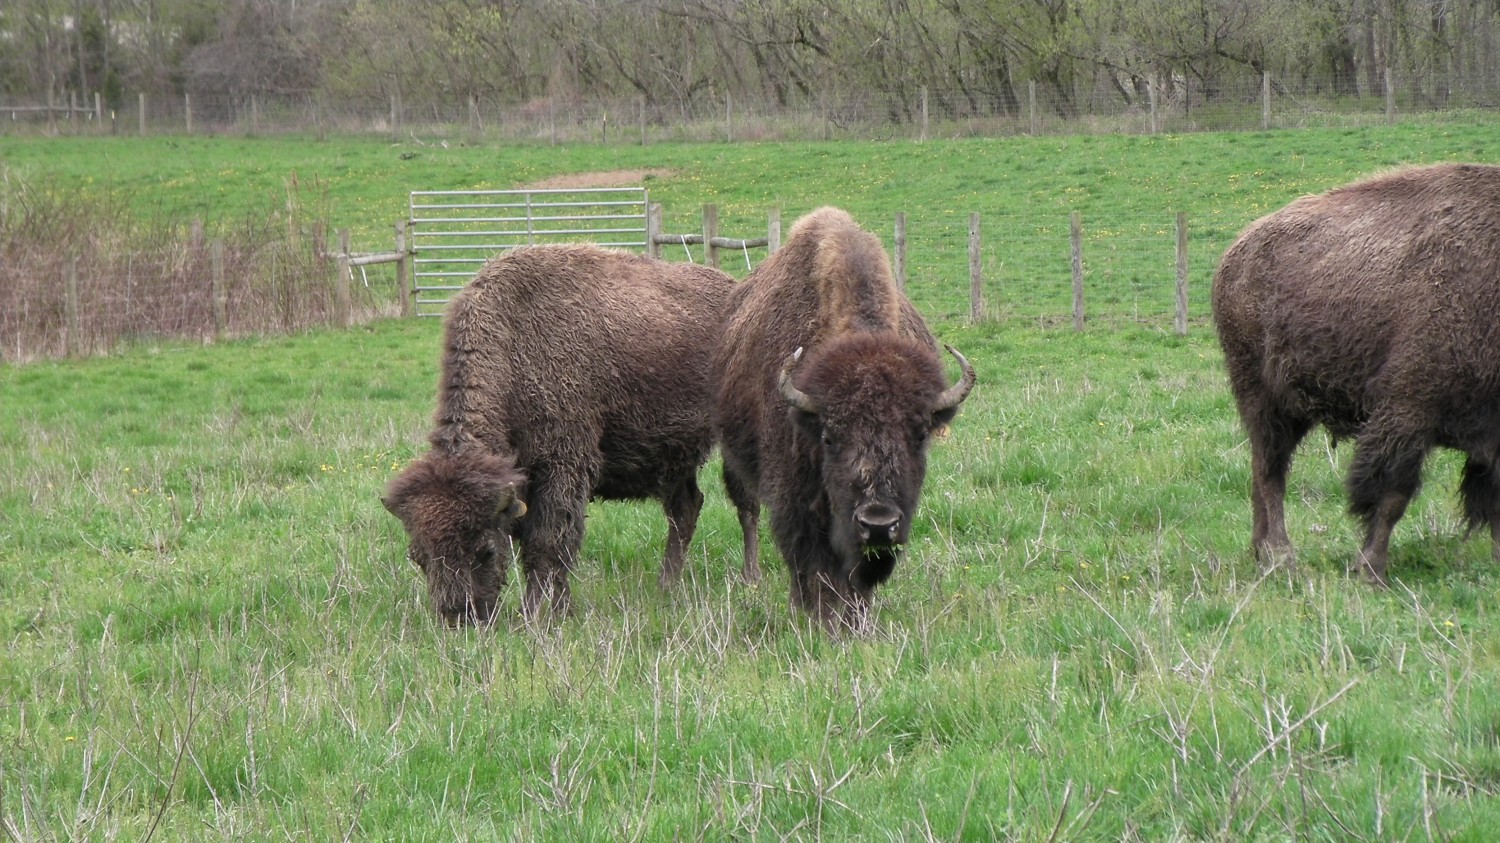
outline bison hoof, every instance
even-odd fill
[[[1389,589],[1389,583],[1386,577],[1384,565],[1374,566],[1361,554],[1350,567],[1347,573],[1351,576],[1357,576],[1362,582],[1379,589]]]
[[[1291,544],[1260,544],[1253,549],[1260,568],[1263,572],[1270,572],[1280,568],[1285,568],[1290,571],[1296,568],[1296,556]]]

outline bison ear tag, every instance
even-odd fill
[[[931,433],[933,438],[939,440],[945,440],[949,438],[951,434],[951,427],[945,423],[934,428]]]

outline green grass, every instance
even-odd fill
[[[1044,839],[1061,823],[1060,839],[1453,837],[1486,840],[1500,828],[1500,706],[1495,619],[1498,579],[1485,540],[1463,538],[1453,503],[1457,461],[1435,459],[1427,488],[1399,529],[1392,565],[1400,586],[1378,593],[1343,576],[1356,542],[1338,487],[1346,455],[1309,441],[1295,470],[1289,520],[1303,560],[1301,577],[1261,579],[1248,555],[1247,461],[1211,337],[1139,329],[1086,333],[938,325],[976,363],[982,383],[936,451],[910,554],[877,598],[876,633],[862,640],[830,640],[787,608],[787,577],[773,555],[764,584],[740,584],[737,529],[712,467],[704,474],[709,500],[685,581],[664,593],[654,583],[665,528],[657,506],[595,503],[575,591],[577,617],[537,631],[519,625],[515,585],[504,595],[509,615],[493,631],[453,633],[436,627],[398,526],[377,502],[382,483],[421,449],[436,376],[436,321],[383,321],[363,329],[193,348],[144,348],[116,358],[0,369],[0,547],[0,748],[0,817],[20,839],[141,837],[161,812],[161,837],[621,838]]]
[[[1249,556],[1248,458],[1210,330],[1173,337],[1169,319],[1135,318],[1125,296],[1087,333],[1059,330],[1045,295],[976,326],[962,321],[967,291],[946,293],[950,266],[964,266],[962,239],[912,285],[939,335],[974,361],[981,383],[933,457],[911,551],[876,597],[874,633],[835,641],[787,608],[787,577],[768,541],[764,583],[739,582],[739,531],[711,464],[702,477],[708,500],[684,581],[664,592],[654,584],[666,528],[656,505],[594,503],[574,591],[577,616],[538,630],[520,625],[514,581],[495,629],[454,633],[437,627],[379,491],[397,468],[422,451],[437,380],[437,320],[379,321],[363,328],[197,346],[146,343],[109,358],[0,367],[0,825],[18,839],[157,839],[1100,839],[1493,839],[1500,834],[1500,581],[1486,537],[1465,537],[1455,503],[1459,461],[1440,453],[1392,546],[1393,589],[1376,592],[1343,575],[1358,543],[1340,486],[1350,453],[1310,436],[1293,469],[1288,515],[1301,573],[1263,578]],[[161,207],[192,209],[209,176],[235,155],[261,160],[255,179],[223,179],[222,214],[245,213],[287,176],[326,178],[333,223],[384,231],[408,187],[458,187],[488,166],[498,187],[561,171],[672,164],[652,194],[683,220],[708,200],[755,220],[773,200],[790,216],[827,201],[849,206],[872,226],[897,210],[965,227],[967,213],[1102,217],[1181,207],[1203,218],[1201,260],[1251,218],[1298,194],[1403,160],[1498,159],[1492,128],[1391,129],[1226,136],[626,149],[426,149],[408,163],[382,143],[197,140],[191,160],[167,160],[161,141],[0,141],[7,166],[70,188],[83,182],[87,158],[119,159],[108,180]],[[1031,257],[994,255],[1008,267],[1043,275]],[[345,154],[348,173],[323,169]]]
[[[990,318],[1054,322],[1072,313],[1068,214],[1077,210],[1083,218],[1086,297],[1093,318],[1172,324],[1176,213],[1189,215],[1190,314],[1200,322],[1207,315],[1207,281],[1220,253],[1245,224],[1295,198],[1398,164],[1453,160],[1500,161],[1500,137],[1493,122],[1465,125],[1414,123],[1391,127],[1154,136],[1104,136],[769,144],[657,144],[649,146],[467,146],[455,138],[447,148],[358,139],[314,141],[279,138],[0,138],[0,161],[17,176],[65,189],[120,191],[140,214],[204,219],[211,232],[247,216],[277,218],[286,212],[288,190],[296,190],[300,207],[325,209],[331,228],[351,228],[356,251],[389,250],[393,223],[405,217],[409,190],[502,189],[524,186],[556,174],[649,168],[666,171],[645,180],[653,201],[663,203],[669,232],[700,232],[702,204],[717,203],[725,236],[750,238],[765,233],[767,211],[780,207],[784,226],[821,204],[839,204],[890,242],[896,211],[908,214],[911,292],[915,301],[933,318],[968,316],[969,300],[967,240],[969,214],[981,214],[986,308]],[[743,275],[746,256],[727,254],[724,268]],[[669,247],[669,258],[686,259],[680,249]],[[377,284],[389,270],[371,269]]]

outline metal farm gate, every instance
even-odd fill
[[[505,250],[532,244],[583,242],[612,247],[645,250],[647,246],[648,193],[644,187],[623,188],[456,191],[412,191],[409,196],[409,223],[414,311],[417,315],[440,316],[454,292],[462,288],[486,261]]]

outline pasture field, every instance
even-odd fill
[[[16,839],[371,839],[1413,839],[1492,839],[1500,829],[1500,658],[1497,648],[1497,573],[1485,538],[1464,539],[1454,505],[1457,461],[1438,458],[1393,547],[1394,589],[1375,592],[1342,574],[1356,544],[1338,480],[1347,455],[1314,436],[1299,458],[1288,515],[1303,563],[1297,577],[1259,575],[1248,553],[1248,460],[1209,331],[1181,338],[1143,328],[1085,333],[938,324],[939,334],[969,354],[982,379],[946,440],[937,444],[911,551],[876,601],[877,630],[866,639],[833,641],[788,610],[786,574],[773,553],[762,584],[740,583],[737,526],[711,463],[703,478],[709,499],[684,582],[664,593],[654,584],[665,524],[654,504],[594,504],[575,588],[576,617],[535,630],[518,623],[516,583],[504,593],[507,614],[493,630],[454,632],[436,627],[398,525],[378,504],[383,483],[422,447],[436,376],[436,320],[385,320],[360,329],[194,347],[147,347],[113,358],[0,369],[0,636],[0,823]]]
[[[356,252],[391,249],[391,225],[404,218],[410,190],[507,189],[542,184],[563,175],[636,173],[665,210],[668,232],[700,232],[702,204],[718,204],[723,235],[734,237],[762,236],[770,208],[780,207],[784,226],[821,204],[839,204],[890,242],[896,212],[907,213],[911,296],[930,318],[968,315],[968,215],[980,214],[987,316],[1051,324],[1071,315],[1070,212],[1082,215],[1086,296],[1092,318],[1172,324],[1175,215],[1184,212],[1189,224],[1190,312],[1195,320],[1207,316],[1207,281],[1221,252],[1245,224],[1299,196],[1400,164],[1449,160],[1500,161],[1500,134],[1492,122],[1468,125],[1411,123],[1390,127],[1164,136],[1085,136],[934,141],[761,144],[659,144],[648,146],[467,146],[459,141],[392,144],[372,139],[198,138],[0,138],[0,172],[59,191],[107,191],[146,218],[203,219],[210,232],[238,226],[248,215],[260,225],[301,208],[326,217],[329,229],[351,228]],[[724,269],[742,275],[764,252],[724,256]],[[369,272],[373,284],[391,283],[388,267]],[[687,259],[680,249],[668,248],[669,259]]]
[[[766,534],[763,583],[741,583],[738,528],[712,462],[701,478],[708,500],[682,583],[662,592],[655,582],[666,526],[655,504],[594,503],[570,618],[531,629],[519,623],[516,576],[502,598],[506,613],[493,629],[450,631],[436,625],[398,524],[378,503],[385,482],[423,449],[437,381],[438,321],[383,319],[359,328],[197,345],[146,342],[106,358],[0,366],[0,832],[16,839],[784,840],[1493,840],[1500,836],[1500,583],[1487,536],[1465,536],[1456,504],[1459,460],[1439,453],[1391,548],[1392,589],[1374,591],[1343,574],[1359,543],[1340,486],[1350,451],[1309,436],[1291,476],[1287,524],[1301,556],[1298,572],[1259,572],[1249,554],[1249,462],[1206,313],[1207,269],[1241,225],[1297,196],[1400,162],[1500,159],[1493,125],[1153,138],[1051,138],[927,143],[488,149],[266,139],[0,139],[8,171],[64,191],[124,190],[142,214],[203,215],[214,225],[274,209],[292,177],[325,196],[331,223],[381,243],[409,188],[513,187],[560,173],[661,166],[651,190],[681,229],[711,200],[748,228],[778,203],[786,221],[824,202],[845,205],[873,229],[896,210],[963,230],[969,211],[1015,221],[1043,212],[1141,220],[1181,209],[1195,217],[1195,324],[1184,338],[1122,296],[1083,334],[1059,329],[1051,291],[1004,285],[996,320],[967,324],[964,241],[926,250],[911,290],[938,335],[971,358],[981,379],[946,439],[936,443],[910,551],[876,599],[873,634],[833,640],[787,608],[787,576]],[[1046,276],[1025,253],[994,248],[986,264]],[[1121,272],[1150,276],[1147,252],[1128,251]]]

